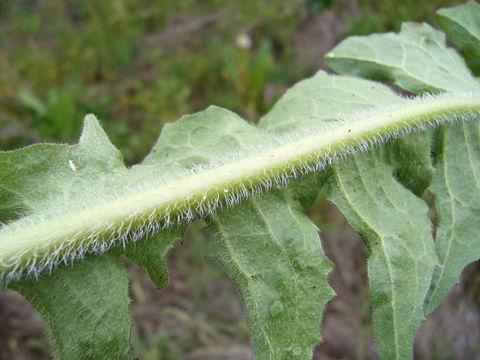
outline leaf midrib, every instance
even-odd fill
[[[480,112],[480,96],[477,92],[466,95],[447,95],[422,99],[362,117],[322,131],[230,163],[192,174],[174,182],[168,183],[75,212],[47,216],[43,214],[29,216],[0,229],[0,274],[22,268],[22,264],[33,266],[42,261],[47,261],[58,248],[68,245],[74,254],[80,248],[86,253],[93,244],[110,244],[113,231],[129,236],[128,240],[135,240],[135,233],[125,234],[126,228],[134,230],[147,225],[166,227],[175,223],[166,223],[165,219],[179,217],[178,221],[187,222],[191,217],[184,215],[196,212],[200,215],[211,212],[212,204],[228,199],[231,194],[239,195],[246,186],[249,190],[269,188],[268,184],[281,185],[287,176],[295,177],[307,172],[320,170],[362,146],[368,147],[392,137],[399,136],[414,130],[416,126],[422,127],[436,125],[435,121],[453,121],[466,114],[478,116]]]

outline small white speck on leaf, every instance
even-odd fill
[[[68,164],[71,170],[75,172],[79,169],[78,168],[76,164],[75,164],[73,160],[68,160]]]

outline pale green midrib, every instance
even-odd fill
[[[32,221],[16,227],[15,223],[4,226],[0,231],[0,274],[12,261],[29,262],[34,255],[39,262],[54,250],[68,241],[71,247],[81,248],[87,236],[98,235],[107,243],[110,235],[128,224],[141,225],[154,210],[157,221],[167,214],[174,215],[184,208],[193,207],[206,197],[206,203],[211,200],[225,197],[224,189],[228,189],[230,194],[242,186],[249,187],[261,185],[262,181],[275,178],[293,170],[300,171],[308,164],[314,164],[319,157],[329,156],[332,152],[345,150],[362,144],[367,141],[391,135],[418,125],[429,125],[438,117],[455,119],[462,114],[480,114],[480,93],[468,95],[434,98],[406,103],[399,107],[363,117],[331,129],[328,129],[221,166],[199,172],[182,179],[88,208],[41,220],[32,216]]]

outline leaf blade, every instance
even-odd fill
[[[312,349],[320,340],[319,325],[324,307],[333,295],[327,281],[327,276],[331,269],[331,264],[323,255],[316,227],[288,202],[285,193],[270,194],[254,200],[250,200],[231,210],[219,212],[213,219],[210,228],[216,239],[209,248],[209,255],[219,260],[225,267],[236,283],[244,300],[249,328],[254,329],[251,343],[256,359],[284,359],[289,357],[297,359],[312,359]],[[287,334],[285,328],[289,329]]]
[[[480,198],[479,194],[480,164],[480,128],[476,122],[466,122],[444,129],[439,134],[440,149],[437,150],[435,167],[436,171],[433,183],[430,189],[434,195],[438,217],[437,237],[435,243],[441,266],[435,271],[426,305],[427,313],[432,312],[438,306],[449,291],[457,281],[464,267],[471,262],[480,258],[480,242],[476,226],[480,213]]]
[[[394,81],[397,85],[406,90],[414,93],[431,92],[456,91],[460,89],[468,91],[478,90],[478,83],[467,68],[463,59],[456,52],[445,45],[446,40],[444,34],[427,24],[403,23],[400,33],[373,34],[369,36],[348,38],[335,47],[326,57],[327,64],[338,73],[383,80],[385,79]]]
[[[452,8],[440,9],[437,13],[437,17],[440,25],[450,37],[453,43],[455,44],[465,51],[468,56],[467,60],[469,60],[475,65],[479,64],[480,52],[480,27],[478,21],[480,17],[480,4],[472,0],[471,0],[464,4]]]
[[[165,261],[166,256],[176,243],[183,239],[183,227],[176,227],[176,228],[164,230],[150,236],[140,239],[135,242],[127,244],[125,248],[125,255],[132,261],[139,266],[145,267],[148,272],[149,276],[152,281],[158,288],[162,288],[166,286],[168,282],[168,273]]]
[[[237,285],[244,299],[247,322],[251,336],[252,347],[255,358],[264,359],[282,359],[292,356],[298,359],[311,359],[313,346],[320,341],[319,326],[324,306],[333,294],[327,282],[327,275],[331,268],[330,261],[323,255],[316,227],[294,207],[287,192],[275,191],[255,198],[251,198],[232,208],[223,209],[210,216],[209,232],[213,235],[208,253],[222,262],[228,274]],[[165,128],[152,152],[144,162],[148,164],[161,161],[175,162],[188,169],[221,158],[224,151],[245,150],[271,138],[268,134],[247,124],[235,114],[216,107],[211,107],[202,112],[185,117],[178,122]],[[302,270],[293,270],[292,259],[287,255],[284,242],[289,242],[290,249]],[[287,335],[283,330],[287,327],[291,330]],[[266,258],[276,259],[272,262],[265,261]],[[214,139],[209,136],[212,132],[216,135]]]
[[[37,308],[46,322],[54,346],[55,358],[69,360],[102,359],[114,358],[121,360],[129,360],[130,344],[131,320],[129,311],[130,301],[128,294],[128,280],[126,270],[115,254],[107,254],[101,257],[90,257],[79,263],[73,268],[65,265],[57,268],[52,274],[44,274],[38,280],[34,279],[22,280],[10,285]]]
[[[334,184],[330,193],[330,199],[342,212],[354,229],[361,233],[370,249],[368,264],[368,270],[375,335],[380,354],[385,359],[410,359],[413,353],[413,339],[417,330],[424,318],[423,305],[430,283],[433,271],[437,261],[430,230],[430,222],[427,217],[427,207],[423,202],[395,181],[392,175],[393,169],[388,167],[383,160],[381,152],[360,156],[334,168]]]
[[[470,172],[470,177],[456,179],[463,187],[462,192],[469,193],[471,198],[477,198],[476,176],[470,170],[475,168],[466,159],[457,163],[458,158],[469,154],[469,142],[461,129],[468,127],[471,134],[477,134],[480,130],[478,122],[474,120],[467,124],[457,124],[445,127],[438,132],[437,145],[434,149],[436,159],[434,176],[430,191],[435,195],[436,210],[439,215],[438,230],[435,245],[441,266],[435,270],[425,304],[427,313],[432,312],[440,303],[450,288],[457,282],[463,267],[480,256],[478,237],[469,234],[467,229],[475,229],[476,219],[474,215],[479,207],[473,203],[469,207],[460,205],[446,185],[446,174],[454,173],[459,163]],[[405,42],[418,46],[435,37],[437,56],[434,63],[430,64],[429,71],[417,74],[425,86],[417,86],[415,77],[405,71],[392,72],[385,63],[376,64],[372,74],[365,69],[360,70],[361,75],[391,78],[398,85],[406,90],[416,93],[427,91],[474,91],[480,88],[479,82],[473,77],[461,58],[445,45],[445,37],[439,32],[431,28],[426,32],[410,27],[411,36],[401,33],[397,35],[389,34],[391,43],[383,47],[388,54],[397,43]],[[467,5],[439,11],[440,17],[455,17],[463,27],[470,27],[469,23],[464,24],[460,17],[472,19],[477,25],[480,21],[480,13],[477,5],[467,4]],[[426,63],[430,58],[429,54],[418,55],[411,52],[405,52],[403,61]],[[331,66],[341,72],[350,72],[336,59],[335,48],[330,57]],[[452,208],[463,213],[461,224],[452,215]],[[464,232],[468,247],[456,236],[460,231]],[[349,53],[348,44],[344,43],[341,53]],[[450,34],[455,33],[451,26],[443,24]],[[441,75],[456,71],[456,75],[451,77]],[[394,59],[394,64],[400,68],[400,61]],[[353,64],[362,67],[358,61]],[[464,12],[469,9],[468,17]],[[475,157],[472,161],[478,161]]]
[[[372,150],[367,154],[357,153],[353,159],[332,166],[333,175],[330,181],[329,199],[340,209],[353,228],[362,234],[371,251],[368,260],[368,268],[375,334],[382,359],[408,359],[413,352],[412,345],[416,330],[424,318],[422,308],[436,261],[425,204],[400,185],[393,175],[394,171],[401,171],[403,183],[420,192],[429,184],[431,177],[430,150],[428,134],[419,134],[411,139],[404,139],[388,144],[380,149]],[[341,120],[343,116],[381,106],[385,103],[400,103],[404,100],[385,86],[374,82],[351,77],[327,75],[319,72],[315,77],[295,85],[275,106],[265,118],[264,126],[279,131],[287,128],[293,117],[283,107],[300,108],[300,116],[295,118],[297,127],[313,123],[322,124]],[[410,245],[423,261],[419,276],[411,276],[411,267],[391,259],[393,254],[417,268],[421,262],[416,258],[411,258],[408,251],[401,251]],[[341,97],[342,112],[330,104],[331,98]],[[391,218],[401,219],[397,230],[391,223]],[[407,162],[399,156],[407,151],[410,156]],[[414,311],[408,311],[406,304],[414,305]],[[417,229],[421,235],[416,236]]]

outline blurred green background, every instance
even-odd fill
[[[199,0],[152,1],[144,0],[0,0],[0,150],[11,149],[42,141],[75,142],[79,135],[84,114],[95,113],[101,121],[114,144],[121,149],[128,164],[138,163],[148,151],[165,123],[214,104],[233,110],[253,123],[266,112],[290,85],[325,67],[322,56],[347,35],[398,30],[402,21],[413,20],[434,23],[434,10],[462,2],[442,0],[245,0],[241,1]],[[205,240],[199,223],[188,228],[185,244],[176,248],[170,256],[171,279],[167,288],[159,292],[148,280],[143,270],[129,264],[136,327],[133,340],[137,357],[145,360],[168,359],[249,359],[248,338],[241,308],[241,300],[218,264],[205,260]],[[330,303],[322,329],[326,343],[317,348],[317,359],[376,359],[376,352],[372,342],[365,274],[366,251],[359,238],[345,223],[341,215],[326,202],[318,202],[309,214],[324,231],[322,235],[326,251],[338,267],[331,277],[332,284],[340,295]],[[479,354],[477,333],[463,330],[461,316],[480,316],[473,309],[479,305],[478,275],[464,278],[444,315],[429,321],[420,332],[416,347],[417,358],[434,359],[460,359],[457,354]],[[50,355],[42,323],[37,314],[13,292],[3,291],[0,295],[0,359],[48,359]],[[442,332],[443,323],[448,316],[455,317],[459,323]],[[475,274],[479,264],[474,264],[465,271]],[[468,339],[458,346],[457,336]]]

